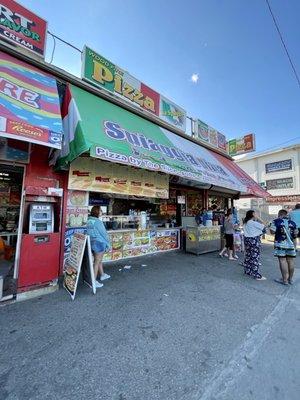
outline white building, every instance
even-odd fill
[[[254,209],[259,211],[262,217],[266,219],[274,216],[281,208],[292,209],[296,203],[300,203],[300,144],[296,144],[290,146],[251,155],[250,154],[236,160],[236,163],[256,181],[268,191],[273,196],[265,200],[259,199],[240,199],[235,203],[241,215],[243,215],[247,209]]]

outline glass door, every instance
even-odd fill
[[[14,298],[17,292],[17,266],[18,262],[21,233],[21,229],[22,203],[22,198],[24,171],[24,167],[0,163],[0,301],[8,300]]]

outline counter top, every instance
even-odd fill
[[[152,227],[154,228],[148,228],[139,230],[137,229],[123,229],[111,230],[107,230],[107,233],[119,233],[130,232],[147,231],[157,231],[174,230],[178,230],[182,228],[180,227],[169,227],[171,228],[161,227],[156,228]]]
[[[198,225],[196,226],[188,226],[190,225],[186,226],[186,229],[193,229],[197,228],[202,229],[215,229],[219,228],[220,230],[221,226],[221,225],[205,226]]]

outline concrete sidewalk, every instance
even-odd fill
[[[0,400],[78,399],[129,400],[225,399],[232,400],[255,399],[260,400],[277,399],[298,400],[300,389],[298,376],[299,366],[299,307],[300,277],[294,286],[287,288],[272,282],[278,275],[277,261],[272,255],[272,246],[264,246],[262,272],[269,280],[259,282],[244,276],[243,269],[238,263],[218,258],[216,254],[197,256],[181,253],[168,253],[132,260],[132,269],[119,271],[127,262],[107,267],[113,278],[94,296],[86,286],[80,287],[74,303],[64,290],[41,298],[0,308],[1,343],[0,362]]]

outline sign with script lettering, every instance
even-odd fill
[[[14,58],[0,51],[0,137],[25,141],[60,149],[62,140],[62,124],[59,100],[56,81],[53,77],[28,64]]]

